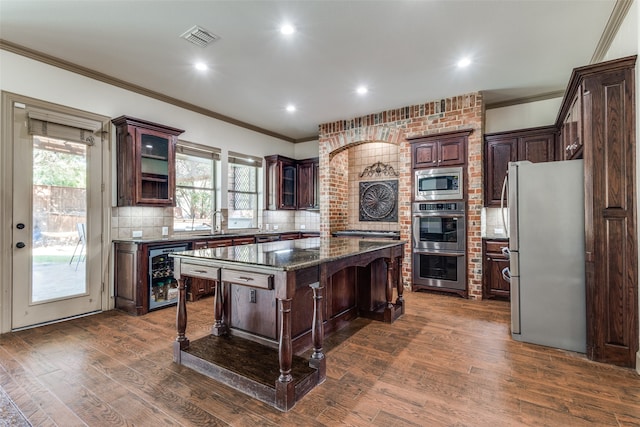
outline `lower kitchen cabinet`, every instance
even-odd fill
[[[510,283],[505,280],[502,276],[502,270],[509,266],[509,259],[502,252],[502,247],[508,247],[508,239],[497,240],[483,239],[483,299],[496,298],[494,297],[510,299]]]

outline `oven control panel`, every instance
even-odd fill
[[[446,202],[442,203],[415,203],[413,208],[414,212],[425,211],[456,211],[461,212],[465,210],[465,206],[464,202]]]

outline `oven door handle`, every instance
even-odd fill
[[[465,256],[465,252],[454,252],[440,251],[426,250],[418,248],[414,248],[412,253],[419,254],[429,255],[442,256],[453,256],[458,257]]]
[[[422,213],[418,214],[414,213],[413,216],[415,218],[435,217],[450,218],[464,218],[464,214],[451,214],[431,213],[430,214]]]

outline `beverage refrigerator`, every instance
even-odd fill
[[[177,304],[178,300],[178,285],[176,280],[173,275],[174,267],[174,259],[167,255],[174,252],[185,251],[189,249],[187,245],[176,246],[160,248],[156,248],[149,250],[149,264],[148,268],[149,274],[149,310],[152,310],[168,306]]]

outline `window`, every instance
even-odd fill
[[[174,210],[174,232],[207,231],[213,232],[218,225],[214,220],[219,220],[213,216],[218,207],[217,184],[216,175],[219,168],[220,151],[213,148],[179,141],[176,150],[176,206]]]
[[[261,182],[262,170],[262,163],[260,158],[229,152],[228,179],[228,229],[247,228],[258,228],[258,218]]]

